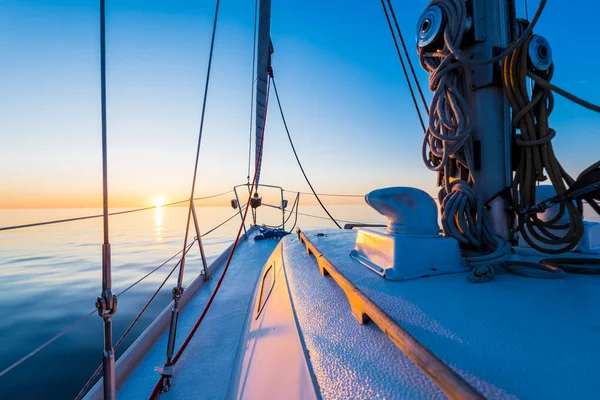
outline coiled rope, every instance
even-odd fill
[[[519,129],[520,134],[516,136],[515,145],[519,147],[517,165],[512,185],[512,192],[520,194],[513,197],[513,205],[517,210],[530,208],[536,204],[536,184],[549,178],[557,194],[562,195],[575,183],[574,179],[566,172],[557,159],[551,142],[557,133],[549,125],[548,119],[554,107],[554,97],[548,85],[541,85],[536,81],[530,98],[527,88],[528,62],[528,46],[533,36],[529,36],[521,46],[503,60],[503,80],[505,92],[513,111],[513,127]],[[548,221],[541,220],[536,213],[517,213],[518,228],[524,240],[534,249],[551,254],[559,254],[575,248],[583,234],[583,207],[581,199],[576,201],[561,202],[557,214]],[[547,71],[540,71],[541,76],[537,78],[547,83],[552,79],[554,68],[553,63]],[[569,222],[564,223],[564,215],[568,216]]]
[[[462,77],[465,67],[458,59],[457,50],[462,42],[467,16],[466,4],[459,0],[436,0],[429,4],[439,6],[445,16],[447,22],[444,33],[444,46],[439,51],[429,52],[419,47],[419,60],[422,67],[430,74],[429,89],[434,93],[430,104],[429,121],[423,142],[422,155],[425,164],[430,170],[438,172],[442,186],[439,195],[444,233],[459,240],[465,250],[465,259],[475,268],[505,261],[510,255],[510,245],[496,234],[492,226],[482,198],[477,194],[477,186],[473,175],[474,161],[471,133],[473,129],[473,121],[469,106],[463,94],[467,92]],[[461,176],[452,180],[451,176]]]

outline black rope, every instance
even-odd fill
[[[103,217],[103,214],[94,215],[77,217],[72,218],[48,221],[39,222],[28,224],[18,225],[12,226],[0,227],[0,231],[12,230],[17,229],[32,227],[77,221],[81,220],[99,218]],[[107,215],[111,216],[132,213],[136,212],[159,208],[156,206],[150,206],[146,207],[129,210],[110,213]],[[195,201],[208,199],[218,197],[233,192],[232,189],[228,191],[214,195],[203,197],[199,197],[192,199]],[[187,200],[183,200],[175,202],[166,204],[160,207],[167,207],[181,204],[189,202]]]
[[[413,79],[418,90],[421,98],[422,102],[427,114],[429,114],[429,108],[422,89],[417,77],[416,72],[407,49],[406,45],[395,14],[391,1],[387,0],[388,6],[390,10],[401,44],[408,64],[410,68]]]
[[[272,76],[273,87],[275,92],[278,105],[284,126],[292,149],[298,164],[303,175],[313,194],[319,203],[322,208],[329,217],[335,224],[338,228],[343,229],[339,224],[329,212],[318,196],[307,176],[297,154],[296,150],[294,145],[287,125],[282,107],[276,86],[275,80]]]
[[[426,127],[412,86],[405,63],[403,59],[402,54],[391,23],[387,9],[385,5],[384,0],[381,0],[382,7],[392,36],[397,52],[404,74],[416,111],[418,115],[419,121],[421,125],[424,133],[426,131]]]

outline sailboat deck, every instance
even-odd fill
[[[600,347],[600,276],[570,274],[564,279],[533,279],[506,273],[497,275],[491,283],[469,284],[464,273],[431,277],[402,282],[394,282],[383,279],[348,256],[355,242],[356,231],[320,230],[305,233],[310,240],[336,268],[398,323],[484,395],[489,398],[595,398],[600,392],[600,384],[596,378]],[[298,318],[323,398],[444,398],[443,393],[375,326],[358,324],[351,312],[344,293],[331,278],[321,276],[316,262],[296,236],[284,239],[284,259]],[[317,231],[326,236],[316,236]]]
[[[170,392],[163,394],[161,398],[183,399],[202,398],[226,398],[239,344],[257,280],[264,264],[279,242],[273,239],[258,241],[253,240],[258,230],[253,230],[248,233],[248,240],[241,242],[234,255],[226,277],[210,309],[189,345],[176,364],[174,371],[174,382]],[[128,378],[118,392],[118,397],[128,399],[148,399],[160,375],[154,371],[154,366],[162,366],[165,361],[165,355],[168,333],[167,329],[160,338]],[[222,264],[206,286],[201,289],[180,313],[175,349],[179,347],[197,320],[223,271]]]

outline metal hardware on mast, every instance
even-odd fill
[[[511,187],[512,176],[511,161],[511,141],[512,131],[509,104],[503,91],[502,83],[498,79],[497,62],[480,66],[473,66],[465,69],[468,90],[466,98],[472,111],[473,121],[473,130],[472,134],[475,156],[475,169],[473,173],[479,194],[488,207],[492,227],[501,238],[510,241],[514,239],[512,231],[513,219],[510,213],[510,198],[501,195]],[[472,28],[472,37],[475,44],[464,51],[470,59],[487,59],[495,56],[495,50],[506,48],[514,38],[514,29],[516,21],[514,13],[514,0],[481,0],[473,2]]]
[[[103,187],[103,233],[102,258],[102,291],[101,296],[97,298],[96,305],[99,315],[103,318],[104,328],[103,377],[103,385],[104,399],[116,399],[115,374],[115,356],[112,341],[112,316],[116,313],[117,305],[117,298],[112,292],[111,250],[109,240],[108,211],[107,139],[106,116],[106,88],[105,25],[105,0],[100,0],[100,33],[101,67],[101,113],[102,147]]]

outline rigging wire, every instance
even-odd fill
[[[36,348],[0,372],[0,377],[1,377],[15,368],[34,355],[73,329],[92,315],[98,311],[95,309],[79,319],[59,333]],[[118,297],[122,295],[141,282],[179,255],[182,252],[180,251],[145,275],[140,279],[116,295]]]
[[[173,268],[163,282],[155,292],[140,312],[134,321],[119,340],[115,346],[115,351],[122,342],[133,326],[145,311],[149,304],[153,300],[177,267],[179,266],[180,260]],[[118,297],[122,295],[141,282],[155,272],[163,267],[182,253],[181,249],[180,251],[145,275],[140,279],[116,295]],[[80,391],[76,398],[79,399],[85,394],[90,385],[96,378],[100,371],[99,367],[92,375]],[[238,216],[238,213],[235,214],[203,234],[202,237],[205,237],[234,218]],[[50,340],[53,341],[63,335],[74,327],[75,324]],[[197,240],[196,238],[188,246],[186,252],[188,252]],[[34,354],[29,354],[19,361],[19,364],[26,359],[32,356]],[[17,366],[17,364],[2,372],[0,376]],[[51,343],[47,343],[34,351],[37,352]],[[90,314],[81,319],[86,319],[97,311],[93,310]]]
[[[108,204],[108,175],[107,144],[107,118],[106,95],[106,50],[105,27],[105,0],[100,0],[100,16],[101,20],[100,25],[100,54],[101,58],[100,62],[101,88],[101,135],[102,157],[103,205],[103,233],[104,245],[109,245]]]
[[[365,195],[353,194],[340,194],[322,193],[318,193],[318,196],[325,197],[342,197],[359,198],[363,198],[364,200]],[[311,192],[304,192],[292,190],[288,190],[284,189],[284,192],[295,193],[299,193],[301,194],[314,196],[315,195]]]
[[[325,217],[307,213],[299,212],[298,211],[298,215],[300,215],[315,218],[325,220],[330,220],[330,218]],[[361,224],[360,222],[352,221],[341,219],[337,219],[337,221],[352,224]]]
[[[414,92],[402,54],[396,38],[390,18],[387,9],[385,5],[384,0],[381,0],[381,3],[393,41],[402,67],[405,78],[407,82],[413,103],[418,116],[418,118],[424,132],[426,131],[425,123],[424,122],[419,105]]]
[[[258,0],[255,0],[254,21],[254,29],[253,48],[253,52],[251,88],[251,100],[250,98],[251,106],[250,116],[249,133],[248,163],[247,176],[247,183],[249,184],[251,164],[251,156],[253,129],[254,98],[254,91],[256,79],[255,77],[256,67],[256,50],[257,44],[256,40],[257,32]]]
[[[293,215],[294,213],[294,209],[298,207],[298,205],[300,194],[299,192],[296,192],[297,194],[290,210],[291,211],[286,211],[286,210],[276,206],[270,206],[277,209],[281,209],[283,213],[288,212],[288,217],[284,219],[283,223],[278,225],[274,225],[262,224],[265,226],[273,229],[277,229],[281,228],[286,224]],[[271,205],[265,204],[262,205],[265,206],[269,206]],[[293,228],[289,230],[291,231]]]
[[[271,78],[281,116],[289,141],[297,162],[303,175],[313,194],[319,203],[322,208],[329,217],[335,224],[339,229],[343,229],[327,209],[317,194],[306,174],[302,165],[300,161],[291,137],[284,114],[278,93],[275,80],[274,78]]]
[[[219,228],[224,225],[228,222],[237,217],[239,214],[237,211],[236,213],[218,225],[207,231],[201,235],[202,238],[206,236]],[[242,211],[245,207],[247,206],[242,206]]]
[[[193,212],[195,217],[194,203],[193,200],[198,170],[201,144],[202,140],[208,94],[214,49],[220,2],[220,0],[216,0],[214,20],[213,24],[207,69],[200,122],[195,160],[194,170],[193,174],[187,219],[183,244],[183,249],[186,249],[189,234],[191,217]],[[165,368],[172,365],[172,355],[174,350],[179,310],[179,302],[183,289],[183,280],[185,269],[185,250],[181,258],[176,285],[173,289],[173,305],[171,313],[170,328],[168,332],[168,338],[166,352],[166,359]],[[203,254],[202,245],[200,241],[200,249]]]
[[[192,214],[192,209],[194,206],[193,200],[194,196],[198,169],[205,117],[212,64],[217,26],[220,0],[216,0],[214,20],[212,30],[211,41],[204,90],[202,107],[195,160],[194,170],[193,174],[187,219],[183,245],[183,250],[187,247],[190,225]],[[176,289],[180,290],[182,285],[185,268],[185,251],[182,255],[182,260],[179,267],[177,284]],[[179,299],[175,297],[175,304],[177,305]],[[176,314],[177,306],[174,309]],[[175,319],[175,314],[171,317]]]
[[[115,345],[114,348],[115,352],[123,342],[145,312],[151,303],[162,289],[179,265],[181,261],[180,259],[173,267],[164,279],[132,321]],[[102,371],[102,365],[100,365],[89,378],[75,398],[77,400],[82,399],[90,387]],[[189,244],[186,250],[187,253],[196,241],[196,239]],[[181,251],[162,264],[164,265],[181,253]],[[123,293],[129,289],[128,287]]]
[[[69,222],[103,217],[103,214],[94,215],[77,217],[72,218],[47,221],[11,226],[0,227],[0,231],[3,231],[34,227]],[[109,216],[119,215],[160,208],[156,206],[150,206],[130,210],[108,213]],[[192,199],[195,201],[203,200],[218,197],[233,192],[233,189],[225,192],[204,197],[199,197]],[[159,207],[168,207],[186,203],[190,200],[184,200],[165,204]]]
[[[114,366],[115,362],[113,339],[113,322],[112,318],[117,309],[117,300],[112,290],[111,247],[109,237],[108,182],[107,116],[106,61],[106,15],[105,0],[100,0],[100,69],[101,91],[101,130],[102,164],[102,180],[103,188],[102,192],[103,214],[103,233],[101,279],[101,294],[97,297],[96,304],[99,316],[103,319],[103,340],[102,367],[105,373],[104,386],[104,399],[116,399]]]
[[[0,372],[0,377],[4,376],[4,375],[12,370],[17,367],[28,359],[36,354],[55,341],[70,331],[93,315],[97,312],[96,308],[86,315],[82,317],[73,323],[62,331],[45,342],[41,345],[18,360]]]
[[[220,288],[230,266],[233,256],[238,245],[242,230],[244,227],[248,212],[250,207],[246,207],[231,251],[225,266],[213,292],[207,302],[200,316],[172,361],[171,365],[175,364],[188,346],[211,306]],[[263,150],[264,134],[265,130],[271,79],[273,79],[269,74],[267,84],[267,91],[264,118],[264,123],[262,128],[261,137],[259,144],[258,152],[252,184],[249,189],[248,198],[246,204],[249,204],[252,197],[252,193],[258,176],[258,163]],[[161,391],[166,376],[161,374],[161,377],[157,383],[149,399],[156,399]]]
[[[388,6],[390,10],[398,35],[402,45],[403,50],[409,66],[416,86],[419,92],[422,103],[427,113],[429,113],[429,108],[426,100],[424,96],[424,93],[417,77],[415,69],[408,51],[400,28],[394,10],[393,6],[390,0],[387,0]]]

